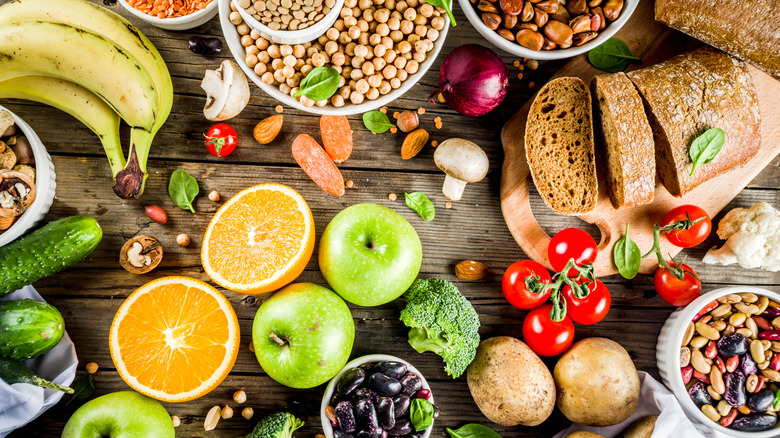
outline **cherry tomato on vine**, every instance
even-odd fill
[[[205,141],[207,150],[213,155],[217,157],[224,157],[233,152],[237,144],[237,135],[235,130],[229,125],[223,123],[219,123],[214,125],[207,131]]]
[[[687,248],[697,245],[703,242],[711,232],[712,226],[710,216],[702,209],[693,205],[683,205],[670,210],[664,217],[660,226],[664,227],[672,223],[687,220],[689,215],[691,221],[703,218],[701,221],[693,225],[687,230],[683,229],[673,230],[665,234],[668,240],[674,245],[678,247]]]
[[[510,265],[505,272],[502,279],[502,289],[505,297],[510,304],[515,307],[521,309],[532,309],[541,305],[549,298],[551,291],[549,289],[539,293],[535,293],[528,290],[525,283],[526,278],[533,276],[538,276],[541,283],[551,283],[551,278],[550,274],[544,266],[536,262],[529,260],[521,260]]]
[[[546,304],[531,310],[527,315],[523,323],[523,334],[524,342],[537,354],[541,356],[554,356],[562,353],[571,345],[574,337],[574,326],[570,318],[566,316],[559,322],[553,321],[550,317],[550,312],[552,308],[552,304]]]
[[[685,272],[683,279],[679,279],[665,268],[661,267],[655,272],[654,279],[654,284],[656,291],[661,298],[668,303],[675,306],[684,306],[690,303],[700,295],[701,291],[701,283],[695,276],[691,274],[692,269],[684,264],[679,264],[680,268]]]
[[[581,229],[573,228],[567,228],[554,235],[548,245],[548,257],[554,270],[560,272],[566,265],[572,257],[578,266],[594,262],[597,256],[597,246],[595,240],[587,233]],[[572,276],[576,275],[576,270],[570,269],[567,275]]]
[[[588,282],[588,288],[590,292],[585,298],[577,298],[574,293],[571,287],[566,284],[562,290],[562,294],[567,304],[567,314],[574,322],[584,325],[594,324],[603,320],[610,310],[611,304],[611,296],[607,287],[601,281],[597,280],[594,282]]]

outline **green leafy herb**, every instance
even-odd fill
[[[454,28],[457,24],[451,9],[451,0],[427,0],[426,2],[435,7],[440,7],[444,9],[447,13]]]
[[[75,382],[72,386],[73,391],[74,391],[71,397],[65,404],[66,407],[69,404],[74,400],[79,400],[88,398],[93,395],[96,389],[94,385],[92,375],[89,374]]]
[[[296,97],[305,96],[314,101],[320,101],[328,99],[335,94],[338,89],[340,80],[340,75],[338,71],[331,67],[324,67],[316,67],[309,72],[301,82],[299,86],[300,88],[298,92],[293,95]]]
[[[636,243],[629,238],[629,225],[626,223],[626,231],[624,236],[616,242],[613,251],[614,262],[622,276],[627,279],[633,279],[637,274],[640,268],[642,257],[641,251]]]
[[[406,205],[415,211],[426,221],[430,221],[434,219],[435,215],[435,207],[426,195],[421,192],[415,192],[411,193],[405,193],[405,201]]]
[[[693,163],[690,174],[692,176],[699,165],[706,164],[714,160],[722,148],[725,142],[725,132],[719,128],[711,128],[703,133],[692,142],[689,151],[689,155]]]
[[[199,192],[199,186],[196,179],[183,170],[175,170],[171,176],[169,183],[168,192],[170,197],[178,207],[195,213],[195,210],[192,204],[192,202]]]
[[[630,50],[625,42],[616,38],[611,38],[606,41],[589,52],[588,57],[589,62],[596,68],[603,71],[613,73],[625,70],[631,62],[635,62],[640,61],[640,58],[636,57],[631,54]]]
[[[374,111],[370,111],[363,114],[363,122],[367,129],[374,133],[383,133],[395,126],[390,121],[386,114],[376,110]]]
[[[410,411],[410,417],[412,424],[418,432],[426,429],[432,425],[435,407],[431,403],[424,399],[416,398],[411,402]]]
[[[502,438],[499,434],[490,428],[487,427],[480,424],[471,423],[454,430],[447,428],[446,429],[451,438]]]

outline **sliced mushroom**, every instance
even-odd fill
[[[235,62],[225,59],[217,70],[206,70],[201,87],[207,94],[207,99],[204,109],[204,114],[207,119],[214,121],[226,120],[236,116],[243,110],[249,101],[250,93],[248,82],[246,77]]]
[[[34,182],[29,176],[21,172],[10,170],[0,170],[0,217],[11,218],[21,215],[24,211],[32,205],[36,197],[36,191]]]
[[[467,183],[480,181],[486,176],[489,166],[488,158],[485,152],[474,143],[460,138],[452,138],[441,143],[436,149],[434,156],[435,165],[446,174],[442,191],[446,197],[454,201],[460,200],[464,189]]]
[[[5,137],[11,135],[15,132],[15,123],[12,114],[8,111],[0,108],[0,138]]]

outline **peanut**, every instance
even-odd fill
[[[145,212],[147,216],[155,222],[159,224],[165,224],[167,221],[167,215],[164,210],[160,207],[156,205],[150,205],[145,207]]]

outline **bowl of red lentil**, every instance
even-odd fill
[[[334,24],[315,40],[299,44],[278,44],[263,36],[261,32],[245,23],[232,0],[213,0],[219,3],[220,22],[226,42],[236,61],[249,78],[265,92],[285,105],[316,114],[348,115],[362,113],[388,104],[402,95],[420,81],[433,64],[446,38],[449,22],[445,11],[429,4],[424,0],[345,0]],[[331,98],[316,102],[305,97],[293,98],[302,79],[314,68],[321,66],[332,67],[340,73],[340,87]]]
[[[263,37],[277,44],[301,44],[315,40],[329,29],[339,17],[339,13],[343,6],[345,0],[254,0],[231,0],[244,22],[252,29],[259,31]]]
[[[136,17],[156,27],[168,30],[188,30],[206,23],[218,13],[217,0],[118,0],[121,5]]]

